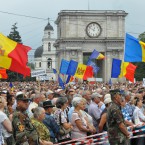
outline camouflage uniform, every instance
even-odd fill
[[[13,128],[13,133],[16,143],[16,145],[39,145],[38,136],[38,134],[36,130],[33,125],[32,125],[28,116],[26,113],[27,112],[22,112],[17,109],[16,110],[13,114],[13,118],[12,122]]]
[[[32,118],[31,121],[32,123],[35,127],[38,133],[41,140],[50,141],[50,133],[48,129],[43,123],[39,121],[34,118]]]
[[[128,144],[128,140],[124,134],[123,134],[119,128],[119,124],[123,122],[124,124],[124,119],[122,114],[120,106],[113,102],[110,106],[107,111],[107,117],[108,133],[108,138],[111,145],[126,145]]]

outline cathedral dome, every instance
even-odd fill
[[[47,30],[52,30],[53,32],[53,27],[51,26],[49,22],[48,23],[46,27],[45,27],[44,31]]]
[[[43,50],[43,46],[38,47],[35,51],[34,56],[34,58],[42,57]]]

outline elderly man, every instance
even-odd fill
[[[87,113],[88,111],[89,106],[91,103],[91,92],[89,90],[85,90],[84,92],[83,90],[82,97],[86,99],[87,103],[85,110]]]
[[[50,100],[46,100],[48,101],[43,102],[43,107],[45,110],[45,115],[46,115],[44,120],[43,121],[43,122],[49,130],[50,132],[50,138],[53,143],[55,143],[57,136],[57,135],[59,132],[60,128],[57,124],[51,113],[52,113],[53,109],[54,106]]]
[[[42,96],[40,92],[35,92],[37,93],[33,96],[32,100],[33,98],[33,102],[31,102],[29,106],[27,111],[28,113],[28,115],[30,118],[33,117],[32,109],[36,108],[37,106],[38,108],[38,104],[42,101]]]
[[[110,90],[111,96],[111,98],[113,102],[112,103],[109,107],[107,111],[107,117],[108,131],[108,135],[109,143],[112,145],[128,145],[128,138],[130,137],[130,133],[128,132],[126,127],[125,124],[125,123],[122,112],[121,111],[121,103],[122,99],[121,97],[120,90],[112,90],[111,92]]]
[[[95,127],[98,133],[98,127],[100,120],[100,116],[102,112],[101,107],[102,106],[97,105],[100,103],[100,99],[101,95],[97,93],[93,93],[91,96],[92,101],[90,105],[89,104],[88,113],[93,119],[93,124]]]
[[[50,90],[49,89],[46,93],[46,99],[48,100],[52,100],[54,96],[54,92]]]
[[[127,91],[125,91],[124,94],[125,98],[125,102],[126,102],[125,106],[124,106],[127,111],[128,109],[129,116],[130,114],[131,120],[133,117],[133,113],[135,109],[135,106],[133,106],[130,104],[131,96],[131,92]]]

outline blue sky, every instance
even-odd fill
[[[24,44],[29,46],[33,49],[35,49],[41,45],[42,45],[42,40],[44,27],[47,25],[48,21],[46,20],[27,18],[29,17],[22,17],[14,15],[7,14],[1,12],[6,12],[24,15],[43,18],[46,19],[49,17],[51,23],[55,30],[55,35],[56,33],[56,26],[54,23],[57,17],[58,13],[62,10],[87,10],[89,5],[89,10],[124,10],[129,14],[126,18],[126,32],[128,32],[136,37],[141,33],[145,31],[145,20],[144,16],[145,12],[144,6],[145,4],[145,0],[137,0],[139,1],[133,0],[0,0],[0,30],[4,35],[8,35],[10,32],[12,25],[16,22],[17,22],[18,30],[19,31],[22,38],[22,40]]]

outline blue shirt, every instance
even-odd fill
[[[71,122],[72,113],[74,112],[74,107],[72,107],[69,109],[68,116],[69,122]]]
[[[131,118],[133,118],[133,113],[135,109],[135,106],[131,105],[128,103],[126,103],[125,108],[127,111],[128,109],[128,112]]]
[[[49,115],[51,114],[46,113],[46,116],[44,120],[43,121],[43,122],[49,130],[50,134],[51,139],[52,138],[55,138],[56,136],[59,132],[60,128],[53,117],[54,116]]]
[[[127,121],[132,122],[132,120],[129,114],[127,109],[125,107],[121,109],[124,119],[125,120],[129,120]]]

